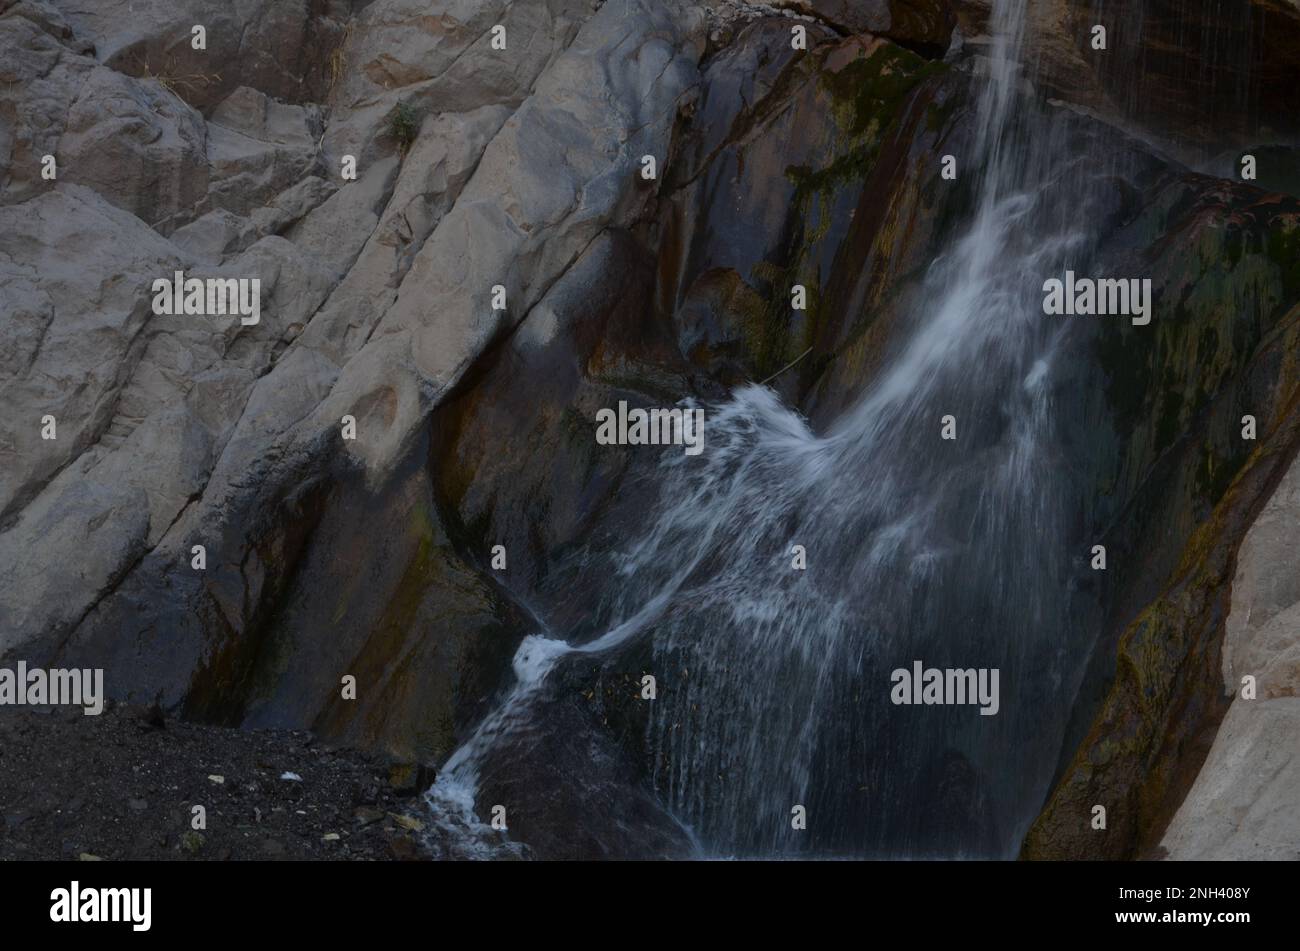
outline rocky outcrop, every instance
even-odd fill
[[[325,99],[339,69],[334,54],[345,35],[348,18],[366,5],[365,0],[241,0],[217,7],[202,0],[41,0],[31,5],[53,10],[79,42],[90,44],[96,61],[126,76],[153,78],[202,111],[209,110],[242,84],[288,102],[319,102]]]
[[[1296,809],[1296,790],[1300,784],[1300,570],[1294,558],[1295,540],[1300,529],[1300,466],[1293,464],[1252,526],[1239,550],[1222,648],[1223,691],[1233,699],[1200,772],[1161,840],[1162,854],[1171,859],[1300,859],[1300,816]]]
[[[17,118],[39,114],[32,97],[61,96],[73,118],[58,130],[7,124],[6,143],[27,140],[5,191],[5,309],[19,318],[6,340],[4,464],[0,650],[49,660],[78,658],[114,670],[113,694],[162,701],[223,722],[317,724],[353,740],[436,759],[495,680],[525,622],[488,576],[449,546],[430,493],[427,415],[489,346],[521,320],[603,231],[630,226],[648,194],[636,184],[641,154],[665,155],[678,108],[703,50],[704,15],[697,6],[569,3],[450,6],[439,19],[396,0],[366,5],[347,31],[331,110],[324,85],[283,85],[280,70],[311,79],[312,69],[276,51],[286,29],[341,13],[335,4],[238,11],[233,39],[222,15],[207,24],[208,60],[172,35],[192,9],[140,7],[132,20],[78,5],[9,5],[0,22],[33,52],[21,60],[26,84]],[[181,268],[189,275],[261,279],[260,323],[153,315],[150,283]],[[160,79],[150,57],[172,51],[181,70],[228,58],[243,84],[189,86]],[[383,135],[386,114],[400,100],[426,112],[409,150]],[[348,672],[364,680],[361,717],[338,715],[339,680]],[[500,21],[517,51],[499,82],[487,28]],[[368,578],[337,557],[373,541]],[[450,641],[428,632],[421,604],[436,604]],[[59,179],[41,179],[40,149],[59,157]],[[507,286],[509,309],[494,312],[488,298],[495,283]],[[36,21],[35,7],[66,17],[53,34]],[[377,536],[366,528],[379,515],[402,532]],[[357,418],[357,440],[341,441],[343,416]],[[357,180],[342,177],[342,153],[357,158]],[[41,439],[41,416],[57,418],[57,438]],[[409,76],[389,61],[406,55],[421,63]],[[192,568],[193,545],[206,547],[206,569]],[[322,585],[338,592],[332,604],[310,594]],[[100,104],[77,111],[77,96],[97,96]],[[291,32],[297,51],[320,49]]]

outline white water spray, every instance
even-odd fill
[[[536,634],[525,639],[515,656],[515,687],[447,763],[426,796],[443,831],[459,838],[464,854],[488,855],[503,845],[477,817],[475,799],[483,759],[517,730],[546,728],[536,703],[548,674],[569,655],[609,653],[642,637],[651,637],[657,670],[680,671],[653,709],[649,738],[656,753],[655,787],[673,813],[725,854],[792,851],[787,820],[791,803],[816,802],[823,849],[846,849],[863,842],[897,853],[924,839],[906,825],[919,776],[958,777],[990,814],[993,832],[956,848],[1006,853],[1028,821],[1024,805],[1040,799],[1062,724],[1037,710],[960,722],[953,713],[903,726],[881,713],[889,686],[880,671],[940,651],[960,666],[1001,667],[1015,676],[1031,670],[1056,689],[1070,691],[1056,586],[1066,570],[1062,554],[1026,548],[1026,539],[1060,537],[1063,517],[1052,470],[1052,335],[1026,290],[1081,239],[1071,228],[1041,221],[1039,196],[1047,181],[1027,189],[1025,144],[1015,133],[1018,64],[1025,0],[1000,0],[991,27],[995,35],[977,118],[978,196],[973,225],[930,270],[925,294],[934,305],[916,316],[904,345],[859,402],[819,437],[769,389],[749,385],[709,412],[709,450],[699,459],[665,456],[660,509],[644,535],[623,553],[603,635],[580,646]],[[958,416],[963,441],[941,444],[937,427],[944,412]],[[997,774],[1024,758],[1038,762],[1008,785]],[[789,552],[794,543],[807,548],[810,570],[791,571]]]

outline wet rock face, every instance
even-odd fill
[[[803,354],[807,361],[773,383],[799,401],[843,402],[864,383],[848,346],[873,315],[864,297],[868,274],[845,287],[821,288],[852,254],[867,253],[888,293],[899,274],[912,277],[934,239],[932,210],[945,202],[937,183],[939,143],[966,133],[951,109],[965,81],[893,44],[821,33],[815,50],[803,57],[790,50],[788,21],[769,17],[743,28],[734,44],[710,59],[674,142],[675,157],[654,204],[632,232],[607,232],[596,239],[508,341],[481,362],[481,374],[437,411],[442,496],[454,512],[453,533],[478,552],[501,540],[517,559],[506,582],[532,603],[542,596],[548,618],[581,620],[586,596],[595,595],[564,561],[568,550],[635,529],[635,515],[653,501],[653,458],[623,448],[594,446],[595,412],[620,400],[643,406],[671,404],[684,397],[721,398],[732,385],[769,376]],[[784,306],[796,281],[806,282],[812,304],[807,318]]]
[[[939,155],[959,147],[968,130],[955,109],[966,93],[966,77],[889,42],[859,37],[842,40],[827,34],[808,57],[792,56],[782,20],[757,22],[711,62],[666,195],[661,199],[658,308],[671,308],[680,351],[711,378],[728,384],[769,378],[798,361],[772,382],[786,397],[805,405],[840,404],[866,380],[861,365],[892,325],[897,312],[881,306],[935,249],[935,223],[955,211],[965,192],[939,182]],[[807,291],[806,311],[787,306],[796,285]]]
[[[307,725],[337,741],[364,748],[378,746],[391,755],[407,761],[436,762],[447,756],[496,690],[528,619],[492,582],[458,554],[447,539],[429,481],[427,446],[418,444],[409,461],[381,486],[369,486],[353,475],[303,489],[296,513],[283,512],[271,534],[256,545],[238,572],[217,569],[205,593],[220,607],[229,632],[190,681],[185,711],[196,718],[252,728]],[[352,698],[345,695],[343,678],[351,676],[358,686]],[[322,641],[319,631],[334,632]]]
[[[1219,5],[1207,4],[1193,10],[1176,0],[1145,0],[1143,4],[1103,3],[1101,21],[1112,23],[1113,53],[1131,64],[1128,69],[1097,69],[1098,78],[1107,95],[1134,120],[1176,139],[1220,143],[1227,141],[1245,144],[1275,136],[1290,141],[1300,132],[1300,95],[1295,84],[1300,72],[1300,9],[1286,0],[1253,0],[1249,3]]]
[[[1126,455],[1097,483],[1113,485],[1120,508],[1101,501],[1099,515],[1109,558],[1143,566],[1118,575],[1099,592],[1108,617],[1077,706],[1077,742],[1067,742],[1059,781],[1025,840],[1023,855],[1030,858],[1133,858],[1153,849],[1197,774],[1228,706],[1217,675],[1239,544],[1297,451],[1300,433],[1295,413],[1300,381],[1291,357],[1299,333],[1295,260],[1280,248],[1300,221],[1294,201],[1198,176],[1178,176],[1115,238],[1120,249],[1143,234],[1160,234],[1145,253],[1171,319],[1099,342],[1096,356],[1110,377],[1099,389]],[[1258,422],[1258,443],[1242,440],[1243,417],[1249,414]],[[1105,834],[1093,830],[1090,817],[1097,804],[1108,809]]]
[[[635,679],[623,677],[616,687],[592,679],[592,666],[580,664],[559,673],[547,688],[551,696],[543,701],[547,721],[517,735],[494,751],[483,768],[480,789],[481,803],[512,803],[508,824],[511,839],[526,844],[528,857],[551,860],[652,860],[702,857],[692,835],[667,810],[644,779],[644,764],[637,759],[637,742],[629,743],[610,727],[611,709],[637,703]],[[597,692],[623,695],[612,703]]]
[[[1027,75],[1052,95],[1095,112],[1111,122],[1157,138],[1194,160],[1204,160],[1225,148],[1281,141],[1293,143],[1300,132],[1300,66],[1300,10],[1288,0],[1249,0],[1231,4],[1193,3],[1171,0],[1032,0],[1025,6],[1030,25],[1025,59]],[[973,49],[986,45],[991,7],[990,0],[954,0],[961,35]],[[1105,50],[1093,48],[1095,26],[1105,27]]]
[[[774,373],[802,354],[808,359],[773,383],[817,418],[833,418],[873,374],[916,290],[940,228],[962,212],[961,190],[941,191],[935,181],[937,156],[963,142],[962,82],[894,45],[825,35],[807,58],[789,54],[783,21],[754,22],[706,63],[697,97],[676,141],[679,152],[652,217],[632,234],[593,245],[591,274],[626,274],[622,288],[588,277],[584,258],[486,367],[486,373],[439,413],[453,466],[444,469],[443,490],[456,515],[453,535],[480,552],[496,538],[526,559],[507,584],[577,641],[600,633],[600,591],[614,568],[601,560],[655,503],[644,459],[609,451],[593,457],[588,440],[594,409],[622,398],[648,406]],[[1067,339],[1079,391],[1058,394],[1090,422],[1072,439],[1070,467],[1088,489],[1079,516],[1127,564],[1119,584],[1080,597],[1117,638],[1135,612],[1161,592],[1196,524],[1208,517],[1246,461],[1233,421],[1264,404],[1281,420],[1291,377],[1275,375],[1286,338],[1275,337],[1294,298],[1289,257],[1274,242],[1293,225],[1295,206],[1186,173],[1146,154],[1133,142],[1083,126],[1075,128],[1080,153],[1111,153],[1113,187],[1083,213],[1098,224],[1097,260],[1112,269],[1143,260],[1172,316],[1148,331],[1074,326]],[[1174,625],[1196,625],[1199,641],[1155,630],[1141,643],[1159,643],[1165,665],[1212,650],[1218,574],[1200,574],[1190,584],[1198,599]],[[1160,781],[1166,810],[1197,768],[1178,741],[1153,768],[1142,752],[1129,766],[1098,771],[1119,789]],[[1144,714],[1151,743],[1164,743],[1164,728],[1192,736],[1214,725],[1220,707],[1169,682],[1164,706]],[[926,782],[954,804],[980,803],[988,793],[977,770],[952,750]],[[1100,669],[1091,674],[1077,716],[1084,732],[1115,675],[1111,642],[1102,641]],[[1268,476],[1257,476],[1218,529],[1228,547],[1243,533]],[[815,290],[810,317],[772,313],[766,302],[784,299],[796,280]],[[629,672],[625,657],[583,682],[583,696]],[[1244,329],[1223,299],[1255,300],[1262,320]],[[916,831],[912,847],[944,855],[945,836]],[[742,196],[775,196],[754,214],[735,215]],[[989,829],[979,848],[995,851],[1006,830]],[[640,780],[646,783],[655,753],[642,749]],[[979,826],[981,810],[974,805],[956,825]],[[621,742],[637,746],[644,727],[633,727]],[[1102,732],[1131,730],[1113,719]],[[583,848],[605,849],[598,834]],[[1189,393],[1178,380],[1200,380]]]

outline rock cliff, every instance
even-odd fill
[[[549,625],[584,630],[610,576],[594,572],[657,497],[648,462],[624,446],[596,452],[589,422],[599,406],[719,399],[743,382],[765,382],[817,426],[827,426],[879,376],[923,301],[925,272],[972,213],[970,186],[941,178],[941,157],[971,151],[989,40],[989,3],[978,0],[436,0],[0,0],[0,598],[0,659],[106,668],[110,695],[226,726],[311,729],[331,740],[437,766],[461,743],[512,676],[510,660],[522,638]],[[1095,637],[1077,692],[1055,697],[1069,721],[1048,799],[1023,844],[1026,857],[1295,855],[1296,590],[1295,530],[1300,413],[1300,201],[1295,198],[1300,10],[1292,0],[1254,0],[1239,10],[1147,0],[1142,21],[1117,3],[1033,2],[1021,92],[1080,160],[1064,176],[1096,198],[1083,211],[1061,199],[1060,216],[1087,215],[1090,255],[1112,267],[1140,261],[1167,316],[1148,328],[1071,327],[1060,347],[1067,370],[1055,398],[1079,424],[1058,458],[1080,501],[1070,515],[1080,541],[1105,541],[1115,567],[1103,581],[1071,580],[1071,608]],[[638,655],[578,669],[553,688],[573,695],[550,741],[530,751],[525,778],[598,761],[606,773],[519,817],[518,834],[541,855],[690,854],[693,847],[655,799],[643,708],[629,702]],[[151,285],[179,271],[190,277],[261,281],[260,321],[156,313]],[[557,835],[554,817],[597,808],[613,827],[645,830],[626,849]],[[1261,157],[1260,181],[1240,181],[1237,160],[1248,149]],[[1108,25],[1110,61],[1089,44],[1094,22]],[[1096,802],[1112,816],[1104,837],[1088,826]],[[1256,676],[1258,700],[1235,699],[1243,674]],[[525,780],[502,768],[488,782],[505,791]],[[796,283],[810,294],[806,312],[785,306]],[[1245,414],[1258,419],[1258,441],[1240,439]],[[361,685],[355,702],[339,694],[345,676]],[[493,568],[495,545],[509,552],[509,571]],[[791,25],[806,29],[807,49],[792,47]]]

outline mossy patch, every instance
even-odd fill
[[[408,102],[398,102],[388,114],[386,129],[388,134],[397,144],[400,152],[404,157],[419,134],[420,117],[414,108]]]
[[[867,181],[879,159],[882,145],[901,120],[907,100],[923,82],[946,71],[949,67],[885,42],[870,52],[834,70],[824,66],[818,73],[818,86],[830,108],[835,132],[831,158],[823,166],[791,165],[784,171],[793,188],[791,220],[795,223],[788,240],[785,261],[761,261],[750,274],[766,304],[761,314],[748,315],[747,329],[756,372],[761,378],[774,374],[813,345],[827,321],[824,278],[815,259],[835,220],[836,208],[846,190],[859,188]],[[806,310],[800,313],[791,309],[791,291],[799,284],[807,290]],[[800,371],[805,384],[828,363],[823,359],[805,364]],[[944,107],[936,107],[934,122],[945,122]]]
[[[844,186],[862,183],[874,165],[886,135],[900,120],[906,100],[922,82],[947,70],[944,64],[927,60],[903,48],[885,44],[867,56],[856,59],[837,71],[825,70],[819,75],[820,85],[829,97],[840,144],[835,159],[820,169],[792,165],[785,173],[795,187],[795,204],[805,221],[813,211],[831,208],[837,191]],[[931,105],[937,111],[938,121],[942,122],[942,108]],[[815,223],[809,232],[816,235],[820,225]]]

